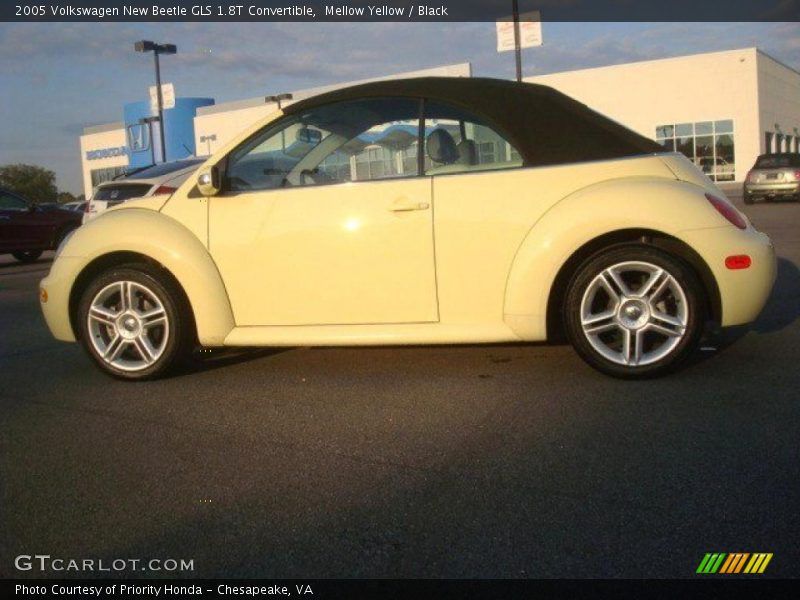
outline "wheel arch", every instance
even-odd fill
[[[70,291],[68,308],[71,328],[76,339],[80,339],[81,333],[77,318],[78,306],[85,291],[94,279],[102,273],[112,268],[124,265],[139,264],[146,264],[160,272],[165,277],[169,278],[175,285],[182,295],[180,299],[189,312],[192,325],[196,329],[194,310],[184,288],[175,276],[161,263],[142,253],[129,251],[114,251],[97,257],[86,265],[77,276]]]
[[[680,259],[688,265],[698,277],[703,287],[706,313],[712,321],[720,323],[722,314],[721,296],[715,277],[705,260],[690,246],[678,238],[659,231],[641,228],[633,228],[608,232],[590,240],[574,251],[559,269],[548,296],[546,314],[546,331],[548,341],[561,342],[566,339],[562,314],[563,305],[569,284],[573,276],[583,263],[598,253],[620,245],[637,244],[658,248]]]
[[[68,295],[67,311],[72,332],[77,338],[79,331],[76,321],[76,313],[80,298],[90,281],[101,272],[119,265],[142,262],[154,267],[172,280],[183,295],[192,317],[199,343],[209,346],[220,346],[234,326],[233,313],[222,278],[206,248],[197,237],[177,221],[156,211],[140,209],[126,209],[107,213],[78,229],[63,250],[65,257],[75,256],[80,266],[74,272]]]
[[[729,225],[703,196],[706,189],[694,184],[667,178],[649,177],[628,177],[603,181],[574,192],[553,205],[531,228],[515,254],[506,283],[503,313],[504,321],[520,339],[532,341],[558,339],[559,330],[553,325],[552,310],[563,297],[564,288],[575,268],[593,253],[605,247],[621,243],[640,242],[656,245],[685,261],[699,275],[709,299],[709,311],[717,320],[721,314],[719,289],[712,272],[701,255],[681,239],[681,232],[688,229],[716,228]]]

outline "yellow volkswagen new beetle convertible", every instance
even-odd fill
[[[80,341],[99,367],[120,378],[141,379],[162,375],[194,347],[488,343],[567,338],[587,363],[608,374],[627,377],[656,376],[674,367],[694,349],[708,320],[727,326],[748,323],[759,314],[773,285],[776,269],[773,247],[693,164],[548,87],[486,79],[426,78],[364,84],[297,102],[241,133],[212,157],[175,193],[126,203],[83,226],[62,244],[49,274],[41,283],[41,302],[48,325],[57,340]]]

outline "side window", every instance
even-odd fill
[[[29,207],[28,203],[24,200],[13,195],[4,192],[0,192],[0,210],[6,210],[23,211],[28,209]]]
[[[231,191],[264,190],[297,186],[319,185],[417,175],[417,144],[419,133],[420,100],[406,98],[376,98],[342,102],[320,107],[298,115],[292,115],[246,142],[230,154],[226,171],[226,189]]]
[[[468,172],[486,170],[516,168],[522,166],[522,160],[518,151],[498,132],[478,118],[459,109],[428,100],[425,105],[425,155],[424,166],[426,175]]]

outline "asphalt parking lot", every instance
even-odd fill
[[[25,266],[0,259],[0,576],[41,576],[13,570],[15,555],[41,553],[64,558],[193,558],[195,571],[177,575],[203,577],[692,577],[705,552],[774,552],[766,575],[800,577],[800,270],[800,203],[747,206],[755,225],[772,236],[780,258],[778,285],[759,321],[747,331],[733,331],[709,342],[688,367],[664,380],[618,382],[592,371],[566,346],[528,345],[267,350],[214,355],[200,370],[160,382],[129,384],[112,380],[97,371],[77,345],[52,341],[37,304],[37,283],[49,267],[47,259]]]

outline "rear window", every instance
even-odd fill
[[[160,177],[192,166],[198,166],[205,160],[201,159],[191,159],[158,164],[133,173],[125,177],[125,179],[147,179]]]
[[[115,201],[119,202],[133,198],[141,197],[147,194],[153,185],[149,184],[123,184],[102,186],[98,188],[93,198],[94,200]]]
[[[800,167],[800,154],[796,155],[767,155],[759,156],[757,160],[754,168],[759,169],[785,168],[788,167]]]

